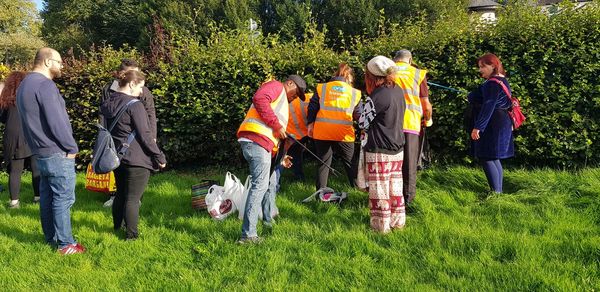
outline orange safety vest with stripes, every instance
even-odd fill
[[[252,104],[238,130],[237,133],[244,132],[253,132],[264,136],[271,140],[274,144],[273,152],[277,152],[278,149],[279,139],[273,135],[273,129],[263,122],[258,112],[254,106],[254,104]],[[283,126],[286,126],[288,122],[289,112],[289,106],[285,89],[283,89],[277,99],[270,103],[270,105],[278,119],[279,123]]]
[[[313,138],[319,140],[350,142],[354,142],[355,138],[352,115],[355,108],[359,102],[361,97],[361,92],[351,86],[347,83],[342,81],[332,81],[327,83],[317,85],[316,89],[319,96],[320,107],[314,123]]]
[[[303,101],[299,98],[294,99],[290,104],[289,109],[289,119],[286,130],[287,133],[293,135],[295,139],[299,140],[308,135],[307,120],[307,113],[308,109],[309,101],[312,97],[313,93],[305,93],[305,101]]]
[[[396,64],[398,69],[395,80],[396,84],[404,90],[406,105],[406,110],[404,116],[404,132],[419,134],[421,129],[421,121],[423,114],[422,106],[419,94],[420,94],[420,85],[425,78],[427,72],[426,70],[418,69],[405,62],[397,62]]]

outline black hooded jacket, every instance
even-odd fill
[[[141,102],[137,102],[130,105],[112,130],[111,132],[117,149],[119,149],[123,143],[126,143],[128,136],[134,129],[137,133],[127,152],[122,158],[121,163],[126,165],[142,167],[153,170],[157,170],[159,164],[166,164],[165,155],[161,152],[152,136],[149,124],[149,120],[144,106]],[[135,97],[119,92],[114,92],[110,94],[109,98],[103,101],[100,107],[100,112],[106,119],[106,127],[110,126],[120,109]]]

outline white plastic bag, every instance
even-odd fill
[[[209,190],[207,194],[205,199],[207,206],[207,210],[209,214],[213,219],[220,220],[224,219],[235,211],[234,205],[231,199],[227,199],[223,197],[224,193],[224,187],[213,185]]]
[[[241,182],[236,176],[229,172],[226,172],[226,178],[224,184],[224,190],[223,199],[228,199],[232,201],[234,205],[235,210],[239,210],[244,208],[244,206],[240,205],[240,201],[243,195],[244,191],[244,187]]]
[[[243,191],[240,196],[234,197],[234,199],[233,199],[235,203],[238,207],[239,214],[238,215],[238,219],[243,220],[244,213],[245,211],[245,207],[248,195],[249,190],[251,185],[251,178],[253,178],[249,175],[247,177],[243,187]]]

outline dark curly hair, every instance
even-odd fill
[[[0,109],[6,109],[10,107],[15,105],[16,99],[16,92],[18,87],[27,74],[26,72],[20,71],[14,71],[8,75],[8,76],[4,81],[4,87],[0,95]]]

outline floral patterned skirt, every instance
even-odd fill
[[[401,228],[405,226],[406,220],[405,205],[402,192],[403,190],[402,169],[403,159],[403,152],[393,155],[365,152],[366,174],[368,178],[369,192],[370,226],[376,231],[386,233],[390,231],[394,228]]]

